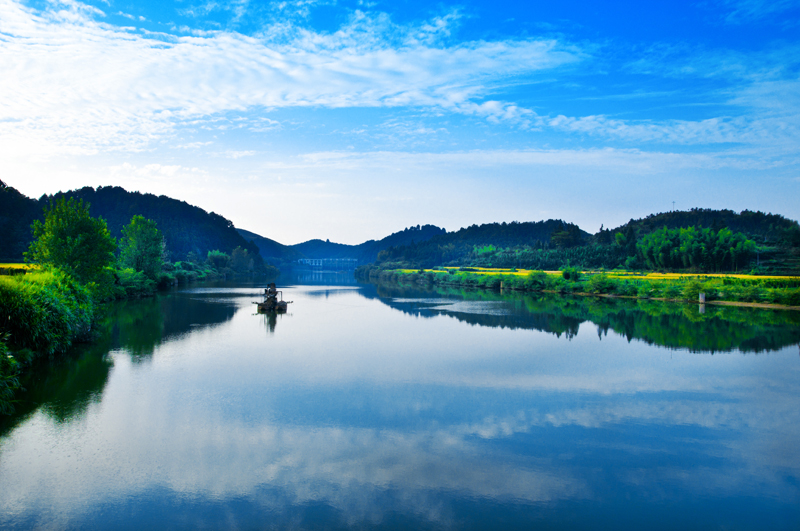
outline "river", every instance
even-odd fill
[[[80,346],[64,360],[36,370],[15,415],[0,423],[0,527],[7,529],[664,529],[797,530],[800,520],[800,312],[478,292],[356,283],[350,276],[308,275],[279,280],[284,298],[292,302],[286,314],[260,315],[253,304],[263,289],[251,283],[188,286],[145,300],[122,302],[109,306],[95,343]]]

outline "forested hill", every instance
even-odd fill
[[[380,253],[378,257],[378,262],[400,262],[430,266],[450,263],[460,260],[469,255],[480,254],[485,249],[488,253],[498,249],[526,247],[531,248],[547,248],[555,245],[568,248],[583,245],[591,239],[591,235],[581,229],[576,225],[558,220],[546,220],[548,221],[530,222],[493,223],[473,226],[436,236],[424,242],[396,245]]]
[[[163,196],[127,191],[120,187],[88,187],[64,193],[60,192],[52,196],[42,196],[39,200],[29,199],[11,187],[4,187],[0,195],[0,225],[7,216],[6,212],[16,212],[10,238],[3,229],[2,252],[4,261],[20,261],[32,238],[30,223],[35,219],[43,219],[43,209],[48,205],[50,200],[62,197],[74,197],[90,204],[90,215],[104,218],[113,237],[119,237],[123,226],[127,225],[135,214],[155,221],[165,238],[170,260],[184,260],[189,252],[193,252],[204,258],[210,250],[219,250],[229,254],[237,247],[245,248],[253,255],[259,255],[258,247],[240,235],[229,220],[215,213],[211,213],[182,201]]]
[[[392,234],[380,240],[370,240],[358,245],[352,245],[340,244],[317,239],[290,246],[309,258],[354,258],[363,263],[375,261],[379,252],[392,246],[405,245],[426,241],[438,235],[446,234],[446,230],[432,225],[417,225]]]
[[[607,268],[682,270],[708,272],[754,270],[761,273],[796,274],[800,269],[800,227],[797,222],[778,215],[747,211],[736,213],[729,210],[719,211],[696,209],[691,211],[663,213],[630,222],[613,230],[602,229],[595,235],[586,234],[575,225],[556,220],[533,223],[496,223],[471,227],[411,245],[392,247],[380,253],[377,262],[383,268],[414,268],[440,266],[485,267],[512,267],[528,269],[556,269],[567,266],[589,269]]]
[[[636,235],[640,237],[651,233],[666,226],[668,229],[687,228],[691,226],[718,229],[726,227],[735,233],[740,232],[744,234],[749,238],[761,243],[766,241],[776,243],[786,235],[787,231],[791,231],[798,226],[797,221],[791,220],[779,215],[746,210],[739,213],[729,210],[717,210],[696,208],[685,211],[676,211],[653,214],[641,219],[632,219],[627,223],[610,231],[611,235],[618,232],[626,234],[629,228],[633,228]]]

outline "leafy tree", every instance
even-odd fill
[[[130,223],[122,228],[122,235],[120,239],[120,263],[123,267],[127,267],[142,272],[150,279],[157,280],[164,261],[165,247],[165,240],[155,221],[147,219],[140,215],[136,215],[131,219]]]
[[[582,244],[582,237],[581,232],[578,226],[570,223],[566,224],[560,223],[560,225],[555,229],[551,235],[551,242],[559,248],[567,248],[576,246]]]
[[[213,267],[218,270],[228,267],[230,261],[230,257],[225,253],[218,250],[208,251],[207,258],[207,263]]]
[[[83,283],[95,282],[101,279],[105,267],[113,263],[116,243],[109,233],[106,223],[102,218],[92,218],[89,213],[89,205],[80,200],[60,198],[45,208],[45,218],[44,223],[37,220],[32,224],[34,239],[25,255],[26,261],[55,266],[65,271]]]
[[[746,266],[749,262],[755,250],[755,243],[741,233],[733,233],[729,228],[723,228],[717,231],[713,229],[692,227],[669,230],[666,226],[644,237],[637,245],[640,256],[649,269],[669,269],[674,270],[687,269],[707,272],[734,271]]]
[[[254,261],[250,256],[247,249],[243,249],[242,247],[236,247],[231,254],[230,263],[230,267],[237,273],[245,273],[253,270],[254,266]]]

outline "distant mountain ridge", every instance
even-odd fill
[[[236,228],[237,232],[247,241],[252,241],[259,249],[261,256],[267,260],[274,259],[285,261],[294,261],[305,256],[291,246],[284,245],[274,240],[244,229]]]
[[[268,260],[272,258],[277,260],[292,261],[302,258],[318,259],[323,258],[332,258],[336,259],[345,258],[356,259],[363,263],[375,261],[379,252],[393,246],[410,244],[425,241],[438,235],[446,234],[446,230],[432,225],[416,225],[392,234],[380,240],[369,240],[357,245],[341,244],[319,239],[315,239],[292,245],[284,245],[255,233],[242,229],[237,229],[244,238],[253,241],[259,248],[263,257]]]

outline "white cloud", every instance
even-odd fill
[[[411,153],[391,151],[361,152],[336,151],[309,153],[293,159],[265,163],[264,167],[270,169],[291,169],[316,168],[347,170],[357,170],[361,172],[376,171],[380,168],[403,168],[406,172],[414,174],[423,169],[436,168],[453,168],[455,172],[482,168],[486,169],[516,167],[533,169],[545,166],[570,168],[575,171],[600,170],[633,175],[652,175],[670,173],[683,169],[764,169],[774,167],[778,162],[768,153],[762,153],[761,157],[748,150],[733,150],[704,153],[676,153],[631,149],[593,148],[581,149],[477,150],[439,153]]]
[[[237,159],[244,157],[248,157],[252,156],[256,154],[256,152],[251,150],[238,151],[234,150],[228,150],[219,154],[221,156],[226,158]]]
[[[257,38],[230,32],[207,32],[199,36],[136,33],[132,28],[118,28],[94,19],[99,13],[73,2],[48,11],[35,11],[13,0],[1,0],[0,9],[0,68],[5,76],[0,88],[0,139],[14,136],[53,150],[89,153],[109,149],[141,150],[172,134],[178,125],[229,111],[309,106],[339,107],[387,107],[410,106],[435,107],[524,124],[529,112],[501,102],[475,103],[496,83],[511,76],[527,75],[581,60],[581,50],[552,40],[476,41],[450,46],[440,45],[437,35],[445,34],[451,20],[446,17],[415,27],[396,26],[386,17],[356,13],[349,23],[333,34],[322,34],[291,26],[274,27]],[[255,123],[254,129],[263,129],[264,123]]]

